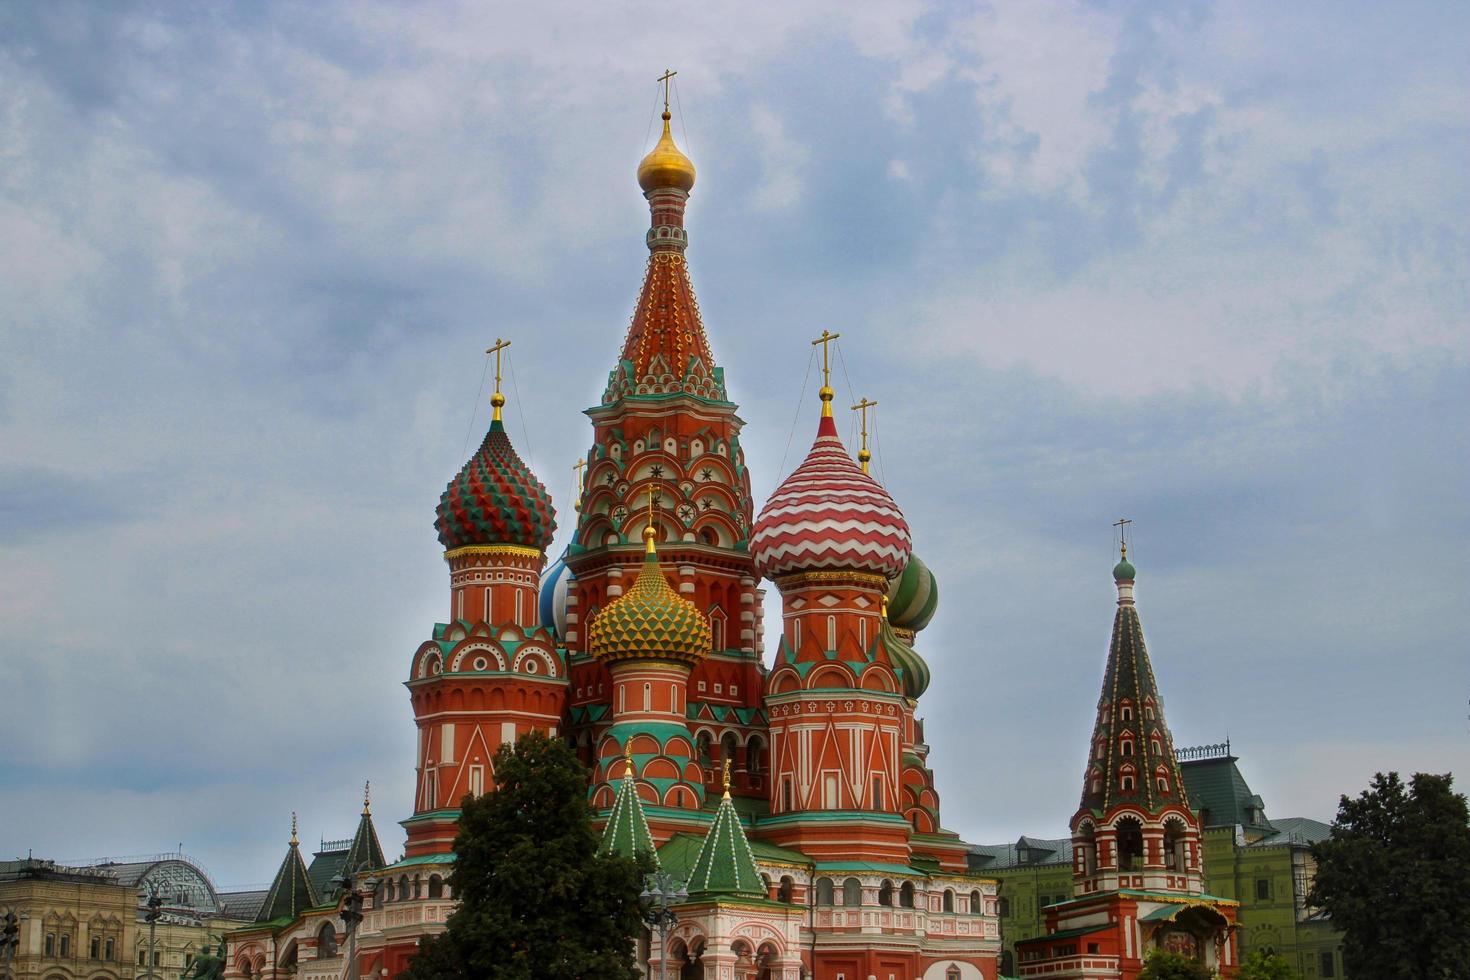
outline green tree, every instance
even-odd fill
[[[1301,980],[1300,975],[1285,957],[1276,953],[1268,953],[1263,950],[1255,950],[1245,956],[1241,963],[1236,980]]]
[[[1413,977],[1424,980],[1470,977],[1470,861],[1470,817],[1465,796],[1452,791],[1452,775],[1415,774],[1407,788],[1396,772],[1376,774],[1370,787],[1354,801],[1343,795],[1330,837],[1312,847],[1318,870],[1309,901],[1326,912],[1343,934],[1344,971],[1351,977]]]
[[[420,980],[635,980],[634,941],[643,928],[638,902],[643,871],[637,860],[597,854],[599,839],[590,827],[586,770],[562,741],[533,732],[500,749],[495,760],[495,792],[463,801],[450,883],[460,902],[441,936],[423,940],[404,977]]]
[[[1142,969],[1138,975],[1138,980],[1214,980],[1216,974],[1210,968],[1192,958],[1162,950],[1157,949],[1149,954]]]

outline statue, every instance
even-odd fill
[[[195,957],[189,969],[182,976],[182,980],[223,980],[226,964],[226,947],[224,939],[220,936],[217,953],[211,954],[207,946]]]

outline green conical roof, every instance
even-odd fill
[[[358,828],[342,866],[342,874],[357,874],[370,870],[381,868],[387,865],[371,816],[369,799],[365,789],[364,804]]]
[[[293,829],[288,851],[275,877],[256,918],[256,922],[266,922],[283,918],[294,918],[318,904],[318,900],[307,874],[307,870],[299,851],[299,844],[296,833],[295,818],[293,813]]]
[[[693,867],[686,887],[692,897],[729,895],[764,897],[767,891],[757,870],[753,853],[727,789]]]
[[[639,852],[647,852],[652,858],[656,868],[659,864],[656,851],[636,787],[630,762],[622,779],[609,820],[604,830],[599,848],[599,854],[616,854],[633,859]]]

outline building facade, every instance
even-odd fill
[[[1188,797],[1200,820],[1205,891],[1238,902],[1238,934],[1242,958],[1257,950],[1282,954],[1306,980],[1342,980],[1346,975],[1342,968],[1341,935],[1326,917],[1306,904],[1315,872],[1310,846],[1330,834],[1328,824],[1303,817],[1267,819],[1264,801],[1249,788],[1228,743],[1178,749],[1176,754]],[[1022,837],[1015,844],[978,846],[971,851],[974,868],[999,880],[999,906],[1004,947],[1001,954],[1002,972],[1014,969],[1016,943],[1045,934],[1045,908],[1069,899],[1072,875],[1072,840]]]
[[[435,523],[450,573],[449,616],[410,657],[408,691],[418,731],[415,804],[403,859],[363,871],[364,908],[347,972],[381,979],[402,972],[422,936],[441,930],[454,902],[446,887],[460,800],[492,787],[495,751],[531,729],[566,738],[592,772],[589,799],[613,849],[650,845],[661,867],[689,885],[668,949],[646,948],[642,960],[678,976],[744,980],[995,980],[1000,941],[993,880],[970,869],[967,844],[944,828],[917,709],[930,674],[914,643],[938,602],[932,574],[912,554],[909,528],[897,504],[839,440],[825,378],[813,449],[756,517],[741,441],[742,424],[703,325],[686,261],[685,209],[696,172],[673,141],[666,110],[662,135],[636,174],[650,209],[647,266],[635,311],[598,405],[586,410],[593,427],[571,545],[547,567],[557,517],[548,492],[515,451],[504,428],[498,364],[493,417],[484,441],[442,494]],[[231,935],[227,977],[254,980],[341,969],[340,952],[315,939],[342,898],[311,886],[294,842],[254,926]],[[762,576],[783,595],[783,628],[773,668],[763,663]],[[624,841],[618,826],[641,828]]]
[[[19,945],[9,966],[14,980],[82,980],[122,980],[152,976],[158,980],[180,980],[191,972],[199,958],[219,955],[221,937],[244,922],[228,893],[219,893],[204,870],[189,857],[175,853],[141,859],[100,861],[81,866],[64,866],[43,858],[0,862],[0,917],[12,912],[18,917]],[[155,891],[160,900],[157,917],[150,925],[148,901]]]
[[[1195,958],[1226,980],[1234,976],[1240,961],[1237,901],[1206,893],[1199,817],[1190,805],[1134,600],[1136,569],[1127,559],[1125,542],[1122,559],[1114,569],[1118,606],[1084,775],[1081,802],[1071,821],[1071,895],[1044,907],[1045,933],[1015,943],[1019,976],[1071,980],[1134,980],[1152,950],[1165,950]]]

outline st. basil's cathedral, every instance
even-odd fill
[[[590,798],[606,851],[652,850],[658,866],[687,890],[665,944],[646,936],[637,959],[654,976],[730,980],[998,980],[1001,943],[996,880],[972,869],[971,846],[945,828],[918,707],[931,678],[917,639],[938,608],[935,577],[915,554],[901,505],[869,474],[866,444],[855,461],[839,436],[825,369],[812,449],[756,514],[737,415],[701,319],[688,268],[685,211],[696,169],[674,142],[666,105],[661,138],[636,171],[651,213],[646,273],[627,335],[591,418],[593,430],[570,546],[547,565],[557,517],[549,492],[518,455],[504,427],[498,365],[490,431],[441,496],[435,524],[450,574],[449,615],[410,658],[407,685],[417,727],[416,793],[402,858],[386,861],[366,801],[352,847],[305,862],[295,835],[252,927],[229,934],[225,976],[233,980],[393,978],[405,968],[422,936],[440,931],[455,905],[448,884],[461,799],[493,789],[496,750],[533,729],[568,740],[591,772]],[[1132,596],[1135,572],[1125,556],[1114,572],[1120,599],[1079,809],[1072,820],[1074,897],[1047,910],[1049,935],[1019,945],[1021,976],[1075,979],[1134,978],[1150,948],[1181,950],[1232,978],[1239,952],[1234,903],[1203,894],[1198,817],[1189,807]],[[763,580],[779,590],[783,619],[770,664],[764,658]],[[343,931],[344,881],[361,881],[361,922],[351,936]]]

